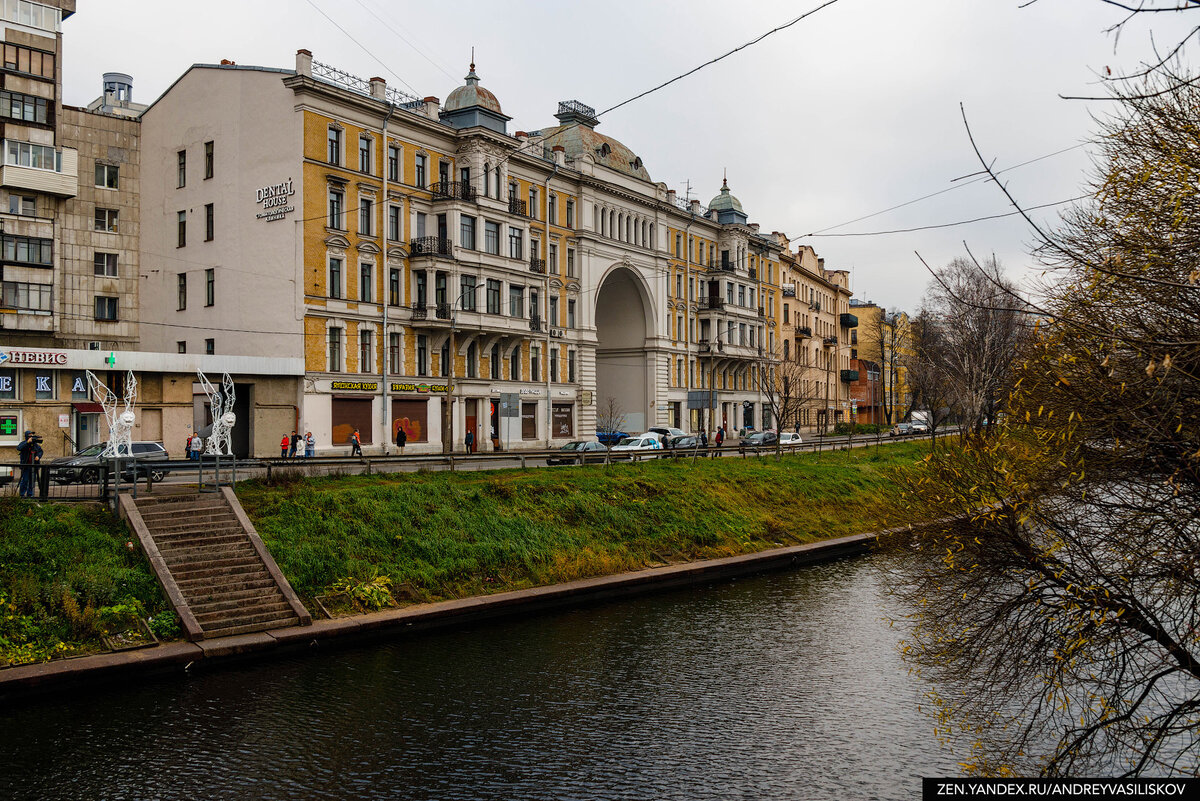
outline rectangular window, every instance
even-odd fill
[[[502,368],[500,350],[500,346],[498,342],[492,346],[489,359],[489,377],[494,380],[498,380],[502,378],[501,372]]]
[[[186,150],[181,150],[177,152],[177,188],[182,188],[186,186]],[[100,165],[97,163],[97,172],[99,172]]]
[[[576,351],[572,349],[569,349],[567,354],[568,362],[568,382],[572,383],[576,382]]]
[[[205,204],[205,221],[206,241],[212,241],[214,238],[215,222],[214,204]]]
[[[464,248],[474,250],[475,248],[475,226],[476,220],[473,216],[460,215],[460,246]]]
[[[341,340],[342,330],[339,328],[330,328],[328,332],[328,370],[331,372],[340,372],[342,368],[342,347]]]
[[[27,73],[52,80],[56,78],[54,54],[10,44],[4,44],[4,68]],[[52,15],[57,10],[51,10]]]
[[[424,270],[414,272],[415,277],[416,291],[416,306],[419,308],[425,308],[427,304],[427,275]]]
[[[499,242],[500,234],[500,224],[496,222],[485,221],[485,237],[484,248],[485,252],[495,255],[499,255],[500,251],[500,246]]]
[[[477,377],[478,367],[478,347],[475,342],[471,342],[468,346],[465,359],[466,373],[466,377],[472,379]]]
[[[461,307],[464,311],[477,311],[477,300],[476,296],[477,284],[477,278],[472,275],[464,275],[460,277],[460,285]]]
[[[117,253],[94,252],[94,275],[102,277],[117,277]]]
[[[551,347],[549,350],[549,364],[550,378],[551,382],[559,382],[559,372],[558,355],[559,351],[557,347]]]
[[[548,257],[549,273],[555,275],[559,274],[558,255],[558,250],[557,245],[551,243],[548,247]]]
[[[373,293],[372,289],[373,283],[373,266],[368,263],[360,263],[360,275],[359,298],[360,302],[373,302]]]
[[[0,399],[7,400],[16,400],[18,389],[17,370],[4,369],[0,371]]]
[[[364,373],[374,372],[374,368],[372,356],[372,332],[369,330],[360,330],[359,335],[359,372]]]
[[[566,219],[565,223],[568,228],[574,228],[574,214],[575,210],[574,201],[569,198],[566,202]]]
[[[488,314],[500,314],[501,298],[501,281],[493,279],[488,279],[486,283],[486,309]]]
[[[328,196],[328,227],[332,229],[345,230],[343,223],[344,201],[344,194],[341,190],[331,189]]]
[[[205,305],[210,307],[215,304],[215,268],[209,268],[205,270]]]
[[[443,343],[440,351],[439,364],[439,371],[441,376],[449,376],[449,365],[450,353],[448,343]]]
[[[393,332],[388,334],[388,372],[394,374],[401,374],[400,357],[401,353],[400,336],[399,332]]]
[[[423,188],[426,186],[427,156],[423,154],[417,154],[415,157],[415,168],[414,185],[419,188]]]
[[[186,273],[179,273],[177,276],[177,289],[178,293],[177,306],[177,310],[185,310],[187,303],[187,277]]]
[[[367,173],[371,173],[371,161],[372,139],[367,136],[360,136],[359,143],[359,168],[360,172]]]
[[[389,145],[387,149],[388,155],[388,180],[392,182],[400,182],[400,151],[398,146],[394,145]]]
[[[186,211],[177,211],[177,247],[181,248],[186,246]],[[98,209],[97,214],[100,214]]]
[[[548,313],[549,324],[553,327],[559,327],[559,296],[549,296]]]
[[[783,321],[785,324],[789,323],[789,304],[785,303],[783,305]]]
[[[214,175],[214,141],[208,141],[204,143],[204,179],[211,179]]]
[[[401,237],[401,208],[394,206],[389,206],[388,209],[389,220],[388,225],[388,238],[392,241],[399,241]]]
[[[676,258],[682,258],[682,234],[677,233],[675,237],[675,254]]]
[[[118,321],[118,298],[114,297],[95,296],[95,319],[99,321]]]
[[[520,344],[513,349],[510,358],[510,380],[515,381],[521,381],[521,375],[522,356]]]
[[[36,216],[36,196],[23,196],[12,194],[9,198],[9,214],[25,216]]]
[[[447,306],[449,302],[448,298],[447,283],[447,273],[439,270],[435,275],[435,301],[438,306]]]
[[[211,338],[207,338],[205,341],[205,351],[206,355],[215,355],[215,339]]]
[[[389,270],[389,306],[400,306],[401,284],[401,270],[393,268]]]
[[[186,349],[186,341],[177,341],[177,352],[182,354],[187,352]]]
[[[427,335],[417,335],[416,354],[416,375],[421,376],[428,376],[428,361],[429,357],[428,350],[428,339]]]
[[[426,214],[422,212],[416,212],[416,238],[422,238],[426,236]]]
[[[342,298],[342,260],[338,258],[329,258],[329,265],[328,297],[338,299]]]
[[[536,345],[530,345],[530,380],[535,382],[540,380],[540,347]]]
[[[340,128],[331,126],[328,128],[327,143],[328,146],[327,155],[328,164],[336,166],[341,164],[341,158],[342,132]]]
[[[567,327],[573,330],[576,326],[576,301],[573,299],[568,299],[567,304]]]
[[[746,306],[746,287],[742,285],[737,286],[738,306]]]
[[[681,299],[683,295],[683,274],[676,274],[676,280],[675,295],[677,299]]]
[[[524,317],[524,287],[510,285],[509,302],[509,316],[514,317]]]
[[[509,257],[515,259],[519,259],[523,258],[523,233],[521,229],[509,227],[509,232],[510,252]]]
[[[552,224],[557,225],[557,196],[552,194],[548,198],[548,202],[547,221]]]
[[[96,208],[94,215],[94,227],[96,231],[109,232],[118,232],[118,210],[114,209]]]
[[[572,248],[568,248],[567,253],[566,273],[568,277],[576,277],[575,250]]]
[[[35,311],[52,311],[51,302],[53,285],[22,282],[4,281],[0,286],[2,293],[0,304],[7,308]]]
[[[537,219],[537,188],[531,186],[529,190],[528,211],[528,216],[533,219]]]
[[[359,209],[359,234],[365,236],[373,236],[373,203],[370,199],[360,198]]]
[[[450,182],[450,163],[447,161],[439,160],[438,165],[438,181],[444,186]]]
[[[99,163],[95,163],[95,186],[100,188],[119,189],[119,170],[118,166]]]
[[[5,117],[19,121],[44,124],[48,123],[50,118],[49,111],[52,102],[45,99],[10,91],[0,91],[0,117]]]

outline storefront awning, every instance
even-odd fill
[[[76,402],[71,405],[77,412],[85,414],[98,413],[103,413],[103,408],[100,403],[92,402]]]

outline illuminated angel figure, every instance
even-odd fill
[[[137,383],[132,371],[127,372],[123,400],[123,410],[120,410],[122,400],[90,371],[86,371],[85,375],[91,395],[100,403],[109,426],[109,436],[102,457],[128,456],[132,454],[131,445],[132,431],[135,421],[134,409],[137,395]]]
[[[205,454],[232,456],[231,431],[236,423],[236,416],[233,411],[235,397],[233,380],[227,372],[223,374],[221,390],[217,390],[208,380],[202,371],[198,371],[198,378],[203,390],[208,397],[213,421],[210,435],[206,441]]]

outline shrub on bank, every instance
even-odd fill
[[[896,490],[892,470],[925,457],[925,447],[917,442],[865,450],[747,459],[660,460],[642,463],[518,471],[411,473],[309,478],[274,488],[256,480],[239,485],[238,496],[292,586],[307,599],[382,577],[420,601],[548,584],[637,569],[656,563],[721,557],[878,529],[889,525],[888,502]]]
[[[851,428],[853,425],[853,433],[863,435],[875,435],[884,432],[887,427],[880,424],[838,422],[834,426],[833,433],[836,435],[846,435],[852,433]]]

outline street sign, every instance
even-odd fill
[[[65,429],[70,427],[69,414],[58,414],[58,426]]]
[[[500,393],[500,416],[503,418],[516,418],[520,417],[520,410],[521,402],[519,393]]]
[[[687,407],[689,410],[702,409],[706,409],[711,406],[715,406],[715,392],[711,390],[689,390],[688,395]]]

